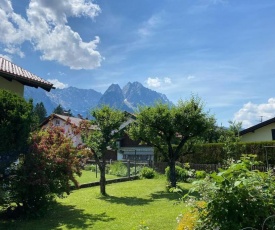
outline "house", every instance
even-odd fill
[[[74,147],[82,144],[83,143],[82,141],[81,134],[79,133],[75,134],[74,130],[79,127],[81,122],[85,120],[81,118],[72,117],[63,115],[56,114],[52,114],[44,120],[40,126],[43,127],[49,127],[50,125],[63,127],[64,129],[64,133],[72,139]],[[91,126],[91,129],[96,128],[96,127]]]
[[[117,141],[117,160],[128,160],[133,161],[150,163],[153,162],[154,158],[154,147],[145,144],[141,144],[141,141],[135,141],[130,138],[128,134],[125,133],[122,138]],[[134,115],[127,112],[128,120],[121,125],[121,129],[125,129],[128,125],[135,121],[135,119],[136,119]]]
[[[270,141],[275,140],[275,117],[270,119],[253,126],[248,128],[241,131],[240,130],[241,141],[243,142],[247,142],[266,141]]]
[[[23,97],[24,91],[24,85],[29,86],[37,88],[39,87],[47,91],[50,91],[53,87],[54,89],[53,84],[39,77],[20,67],[12,63],[6,59],[2,57],[0,57],[0,89],[5,89],[13,92]]]

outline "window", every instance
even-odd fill
[[[275,129],[273,129],[271,130],[272,134],[272,140],[275,140]]]
[[[55,120],[55,126],[60,126],[60,120]]]

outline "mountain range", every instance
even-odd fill
[[[137,111],[139,106],[151,106],[158,102],[166,103],[170,105],[173,104],[165,95],[144,87],[141,83],[137,82],[129,82],[122,88],[117,84],[112,84],[103,94],[92,89],[81,89],[74,87],[70,87],[62,89],[53,89],[49,92],[46,91],[39,88],[25,87],[24,98],[28,100],[33,99],[34,106],[37,103],[43,102],[46,109],[48,115],[52,113],[55,108],[60,105],[66,110],[70,110],[72,114],[76,116],[76,115],[80,114],[81,116],[90,118],[90,111],[94,108],[105,104],[111,107],[129,112],[133,112]]]

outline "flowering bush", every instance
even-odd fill
[[[70,138],[65,135],[62,127],[53,127],[53,126],[39,132],[33,133],[30,142],[29,153],[21,157],[19,165],[15,167],[11,175],[11,182],[7,188],[11,192],[10,201],[16,203],[24,213],[31,214],[37,214],[44,210],[54,198],[56,196],[63,197],[64,193],[70,194],[70,181],[72,181],[77,188],[78,184],[73,174],[81,175],[81,166],[84,152],[74,147]]]

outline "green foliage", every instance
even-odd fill
[[[143,167],[140,172],[140,177],[148,179],[150,179],[154,178],[156,173],[154,169],[147,167]]]
[[[84,142],[88,148],[90,148],[93,153],[94,158],[96,162],[99,167],[100,173],[100,191],[102,195],[106,195],[106,188],[105,168],[106,162],[105,155],[108,148],[116,149],[116,143],[117,139],[121,137],[122,130],[118,130],[123,122],[124,122],[126,118],[124,113],[118,110],[114,110],[108,106],[104,106],[100,108],[97,108],[91,112],[94,119],[91,123],[82,124],[83,129],[82,132],[82,137]],[[94,130],[90,131],[90,125],[94,125]]]
[[[18,158],[19,154],[25,151],[27,146],[27,141],[29,134],[31,130],[32,118],[32,102],[27,102],[21,97],[8,91],[0,89],[0,152],[1,161],[0,168],[0,174],[3,174],[5,168],[8,166]]]
[[[47,112],[44,106],[43,102],[39,102],[41,103],[37,103],[34,108],[34,112],[33,110],[34,115],[38,117],[38,123],[40,124],[44,121],[47,116]]]
[[[54,107],[53,113],[63,115],[64,114],[64,110],[62,106],[59,104],[55,109]]]
[[[196,179],[204,179],[206,177],[207,173],[205,171],[201,170],[197,170],[196,172],[195,170],[195,175]]]
[[[119,176],[127,176],[127,167],[124,163],[120,161],[117,161],[111,164],[110,165],[109,169],[108,174]]]
[[[207,113],[205,113],[203,105],[200,99],[193,96],[190,100],[183,102],[185,101],[180,100],[177,106],[171,106],[159,103],[152,107],[144,107],[140,108],[140,112],[137,116],[136,122],[132,123],[128,131],[130,137],[135,140],[141,140],[146,143],[150,144],[159,150],[159,153],[163,155],[163,158],[169,162],[170,171],[171,171],[169,180],[172,186],[176,188],[175,164],[176,160],[180,157],[181,151],[183,147],[187,142],[197,138],[199,136],[203,135],[206,131],[214,126],[214,118]],[[173,149],[173,143],[175,146]]]
[[[218,173],[214,173],[202,180],[194,182],[194,186],[189,193],[196,192],[200,193],[200,198],[189,197],[188,203],[194,208],[199,210],[199,219],[195,229],[214,229],[216,228],[225,230],[238,229],[249,227],[260,229],[262,224],[266,218],[274,214],[275,208],[274,195],[275,197],[275,177],[269,172],[250,171],[251,167],[254,164],[249,157],[243,157],[242,160],[235,163],[225,170],[222,170]],[[207,204],[205,208],[199,209],[196,204],[198,199],[206,202]]]
[[[182,156],[178,159],[182,162],[187,162],[201,164],[214,164],[223,163],[224,160],[227,159],[227,153],[225,152],[224,143],[211,143],[209,144],[200,144],[194,145],[192,149],[182,149]],[[238,142],[236,145],[236,151],[232,158],[236,160],[239,160],[243,154],[252,154],[258,156],[255,158],[259,161],[264,162],[266,161],[266,150],[263,146],[275,146],[275,141],[265,141],[263,142]],[[267,150],[268,156],[268,160],[269,164],[275,164],[275,148],[270,148]],[[159,154],[157,151],[156,149],[156,153]]]
[[[21,157],[20,164],[14,168],[10,182],[6,184],[6,188],[10,195],[8,202],[17,204],[17,209],[20,209],[24,214],[31,215],[39,215],[45,211],[50,203],[52,202],[55,196],[62,197],[64,193],[70,194],[70,181],[74,182],[75,186],[78,186],[78,183],[74,177],[74,174],[81,175],[82,152],[73,147],[72,140],[64,135],[64,130],[60,127],[50,127],[48,128],[32,134],[30,148],[28,154]]]
[[[176,176],[176,180],[182,182],[187,182],[188,176],[189,178],[188,174],[188,170],[177,165],[175,167]],[[167,181],[169,181],[170,175],[170,167],[166,167],[165,172],[165,176],[166,174]]]
[[[88,164],[84,165],[84,170],[89,171],[95,172],[96,170],[96,165],[92,164]]]

